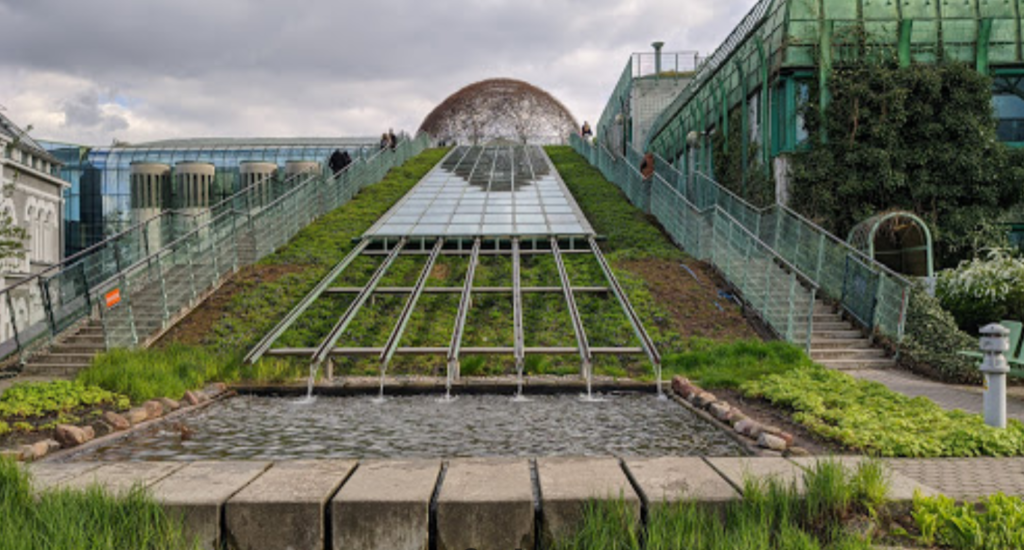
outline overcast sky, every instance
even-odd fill
[[[0,104],[19,126],[33,125],[32,137],[96,145],[109,144],[114,138],[132,142],[178,137],[376,136],[389,127],[414,132],[428,113],[446,97],[471,82],[496,77],[522,79],[546,90],[565,104],[577,120],[595,122],[631,52],[649,51],[652,40],[665,41],[665,51],[696,50],[709,55],[754,4],[753,0],[383,0],[361,3],[315,0],[0,0]]]

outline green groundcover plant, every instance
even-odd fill
[[[941,495],[925,497],[915,493],[912,516],[920,532],[920,541],[927,545],[960,550],[1007,550],[1024,548],[1024,499],[1008,496],[1001,492],[982,499],[975,503],[957,503],[954,499]]]
[[[818,434],[858,451],[888,457],[941,457],[1014,456],[1024,454],[1024,425],[1011,418],[1005,431],[985,425],[981,416],[957,410],[946,411],[925,397],[911,398],[892,391],[879,383],[855,379],[847,374],[815,366],[800,368],[745,383],[741,388],[747,396],[762,398],[792,411],[793,419]]]
[[[59,423],[73,423],[79,420],[77,415],[88,409],[97,410],[97,407],[123,410],[129,406],[129,398],[100,387],[77,381],[56,380],[51,382],[18,383],[7,389],[0,398],[0,437],[13,431],[26,432],[49,428]]]

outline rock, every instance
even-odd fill
[[[84,429],[72,425],[62,424],[56,427],[55,432],[55,439],[65,448],[77,446],[87,442],[90,438]]]
[[[690,382],[687,378],[677,375],[672,378],[671,384],[671,388],[677,393],[682,394],[681,389],[684,384],[689,384]]]
[[[87,437],[86,441],[93,440],[96,436],[96,432],[92,426],[83,426],[81,428]]]
[[[733,408],[733,414],[730,415],[729,420],[730,425],[734,427],[739,423],[745,420],[749,420],[749,418],[744,414]]]
[[[35,450],[33,445],[20,445],[18,449],[18,460],[27,462],[35,460]]]
[[[726,420],[732,409],[729,404],[722,402],[717,402],[710,405],[709,412],[717,419],[722,421]]]
[[[61,446],[59,442],[53,439],[47,439],[43,441],[47,444],[49,453],[55,452],[61,448]]]
[[[763,431],[758,438],[757,442],[759,446],[775,451],[784,451],[787,447],[785,440],[779,437]]]
[[[685,399],[689,399],[692,396],[700,391],[700,388],[696,386],[691,383],[688,383],[681,386],[681,391],[680,395]]]
[[[123,416],[111,411],[107,411],[102,415],[102,420],[112,427],[116,431],[123,431],[129,429],[131,426],[131,422]]]
[[[713,394],[709,392],[705,391],[699,391],[696,395],[694,400],[694,404],[701,408],[705,408],[713,403],[717,402],[717,397]]]
[[[154,400],[150,400],[143,403],[142,407],[146,412],[149,419],[153,419],[160,418],[164,413],[163,405],[158,401]]]
[[[763,431],[768,433],[772,435],[777,435],[783,432],[781,429],[777,427],[769,425],[763,425],[762,427]]]
[[[94,430],[97,437],[102,437],[111,434],[116,430],[111,425],[102,421],[100,421],[95,424],[91,426]]]
[[[134,426],[146,421],[149,417],[148,412],[144,408],[138,407],[139,408],[134,408],[128,411],[125,416],[132,426]]]
[[[788,452],[789,456],[802,457],[811,456],[811,453],[805,449],[801,447],[789,447]]]
[[[194,392],[190,391],[186,391],[184,395],[182,400],[186,405],[190,406],[194,406],[200,404],[200,400],[198,396]]]
[[[165,414],[178,410],[181,406],[179,402],[165,397],[156,399],[160,402],[164,409]]]
[[[761,425],[757,422],[748,418],[734,424],[734,430],[742,434],[755,439],[759,437],[763,430]]]
[[[52,440],[43,440],[35,443],[31,446],[33,455],[33,460],[37,460],[42,458],[46,456],[51,450],[49,442]]]
[[[21,459],[21,454],[20,450],[16,449],[0,449],[0,459],[8,459],[17,461]]]
[[[786,441],[787,447],[792,446],[794,442],[794,436],[787,432],[783,431],[775,435]]]
[[[204,390],[205,393],[212,397],[218,395],[227,391],[227,385],[222,382],[215,382],[207,385]]]

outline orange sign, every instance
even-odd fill
[[[109,309],[116,305],[121,301],[120,289],[116,288],[108,292],[105,296],[106,305]]]

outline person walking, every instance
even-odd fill
[[[584,140],[589,140],[592,135],[592,131],[587,121],[584,121],[581,130],[581,135]]]

